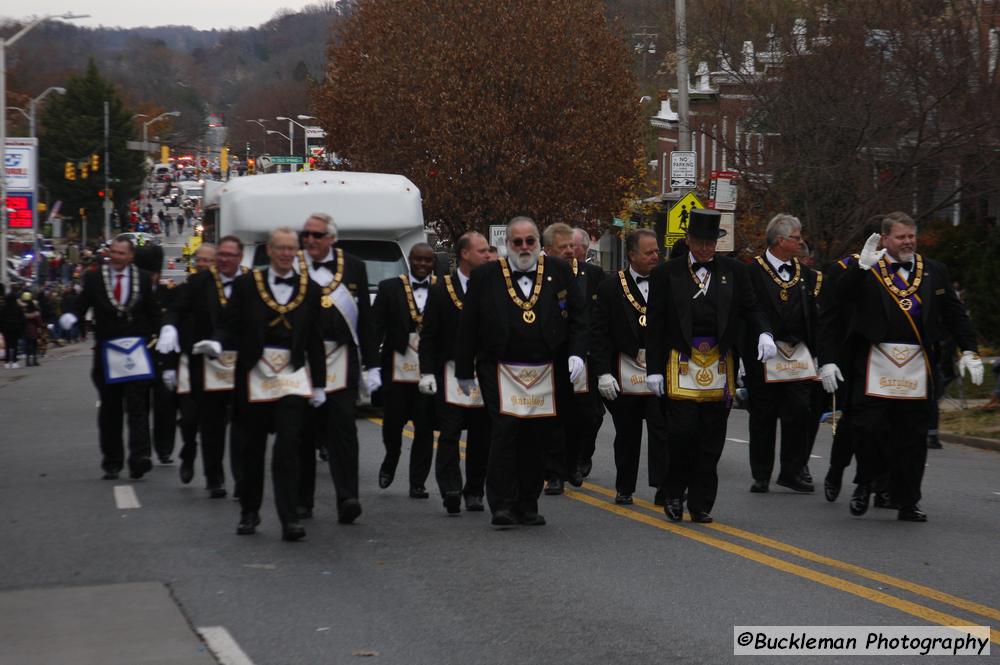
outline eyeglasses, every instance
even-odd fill
[[[329,236],[326,232],[308,231],[302,231],[299,235],[303,238],[308,238],[321,239]]]
[[[537,242],[537,238],[533,236],[529,236],[524,238],[513,238],[510,243],[515,247],[533,247]]]

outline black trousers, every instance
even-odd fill
[[[858,464],[858,482],[869,483],[876,481],[888,474],[890,493],[897,505],[904,507],[913,507],[921,500],[921,487],[927,453],[926,442],[928,428],[931,418],[931,400],[907,400],[867,398],[851,406],[850,421],[853,427],[855,448]]]
[[[830,452],[830,475],[840,474],[849,466],[854,455],[854,429],[850,417],[850,409],[845,406],[842,410],[842,415],[837,424],[837,429],[834,434]]]
[[[316,409],[309,409],[306,415],[305,430],[299,447],[300,473],[298,506],[313,509],[316,478],[316,449],[321,446],[327,450],[330,473],[335,490],[338,508],[347,499],[359,499],[359,446],[356,421],[357,388],[348,388],[327,394],[325,403]]]
[[[103,364],[99,352],[95,352],[91,378],[99,394],[98,427],[103,470],[116,472],[121,470],[125,463],[123,436],[123,426],[126,412],[128,420],[128,464],[131,469],[140,461],[149,459],[151,454],[151,444],[149,416],[151,381],[138,381],[109,384],[104,383]]]
[[[729,408],[722,401],[704,402],[685,400],[665,399],[669,460],[666,476],[666,499],[682,499],[686,490],[689,511],[711,512],[716,498],[718,484],[717,465],[725,444]]]
[[[181,397],[174,392],[166,388],[161,379],[159,371],[157,380],[152,383],[151,390],[152,398],[153,442],[154,451],[159,458],[170,458],[174,451],[177,426],[178,404]]]
[[[242,448],[242,419],[238,416],[234,391],[202,391],[196,396],[192,394],[193,399],[196,403],[197,428],[200,434],[202,453],[202,464],[207,486],[211,488],[225,486],[225,469],[226,429],[229,424],[230,469],[237,484],[240,476],[239,462],[240,458],[239,452]],[[187,449],[187,439],[185,435],[185,449]]]
[[[573,393],[571,386],[560,394],[560,419],[563,425],[563,431],[551,442],[547,452],[546,477],[558,477],[567,480],[581,462],[592,458],[596,448],[596,438],[604,417],[604,407],[595,383],[587,393]]]
[[[382,434],[386,455],[385,464],[394,470],[400,458],[402,443],[402,431],[407,421],[413,420],[414,434],[410,456],[409,477],[410,487],[423,486],[429,474],[433,458],[433,442],[434,410],[433,401],[430,396],[420,394],[416,384],[389,382],[383,386],[384,412]],[[391,367],[389,372],[383,370],[383,376],[391,376]]]
[[[752,475],[755,480],[769,482],[773,472],[777,434],[777,423],[781,421],[781,444],[779,478],[794,479],[808,462],[810,446],[812,411],[813,381],[791,381],[778,383],[761,383],[749,387],[749,456]]]
[[[508,510],[520,515],[536,513],[545,475],[546,445],[563,427],[558,417],[523,419],[501,414],[499,410],[499,397],[496,361],[480,361],[477,367],[477,376],[491,422],[490,448],[487,468],[486,495],[491,511]]]
[[[263,498],[267,441],[269,432],[275,431],[271,469],[277,513],[282,524],[297,521],[296,508],[299,475],[298,450],[302,436],[302,428],[308,401],[304,397],[288,396],[274,402],[253,404],[241,400],[240,413],[243,417],[244,445],[242,452],[242,470],[239,482],[241,508],[242,512],[259,512]]]
[[[466,408],[448,404],[445,400],[443,375],[439,374],[437,378],[439,390],[434,399],[436,417],[440,432],[438,438],[435,460],[435,475],[442,497],[447,494],[460,492],[465,495],[482,497],[484,493],[490,446],[490,419],[486,408]],[[465,463],[466,479],[463,487],[460,459],[460,438],[462,430],[468,430]]]
[[[622,494],[633,494],[636,488],[641,452],[643,421],[647,424],[647,460],[648,482],[651,487],[660,487],[666,472],[667,446],[666,424],[659,397],[620,394],[614,401],[605,402],[615,425],[614,454],[616,469],[615,489]]]

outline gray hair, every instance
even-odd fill
[[[574,228],[574,239],[584,250],[588,250],[591,242],[590,234],[581,228]]]
[[[802,225],[799,219],[789,214],[783,213],[779,213],[771,219],[766,228],[766,242],[769,247],[776,245],[782,239],[789,238],[792,232],[801,230]]]
[[[904,212],[900,211],[897,211],[886,214],[882,219],[881,224],[881,232],[883,235],[891,233],[893,225],[900,224],[912,228],[916,228],[916,223],[911,216]]]
[[[523,223],[531,224],[534,230],[536,238],[539,235],[538,226],[532,218],[523,215],[519,215],[514,217],[508,222],[506,230],[508,238],[510,236],[513,226]]]
[[[556,241],[556,237],[563,236],[568,236],[572,237],[574,235],[573,230],[571,227],[564,223],[557,222],[549,225],[544,231],[542,239],[544,246],[549,247],[553,246]]]
[[[328,237],[329,236],[335,239],[337,238],[337,228],[332,216],[328,214],[320,212],[314,212],[308,217],[306,221],[310,219],[315,219],[326,224]]]
[[[204,249],[209,249],[213,251],[213,252],[217,251],[216,245],[212,243],[203,242],[199,246],[194,253],[196,256],[200,250]]]

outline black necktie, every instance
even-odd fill
[[[284,277],[280,277],[275,274],[275,285],[286,284],[294,287],[297,281],[295,276]]]
[[[326,262],[318,261],[313,261],[313,266],[314,270],[318,270],[321,268],[325,268],[331,272],[331,273],[335,272],[337,262],[335,260],[325,261]]]
[[[707,262],[693,262],[691,268],[695,272],[703,268],[711,272],[713,267],[713,261]]]
[[[778,268],[778,272],[784,275],[790,276],[792,273],[792,266],[789,264],[783,264]]]
[[[420,289],[428,289],[428,284],[425,280],[420,282],[412,282],[411,286],[413,290]]]
[[[648,277],[639,275],[641,276],[635,276],[635,281],[637,285],[648,281]]]
[[[905,261],[907,262],[891,263],[890,268],[893,273],[898,272],[901,268],[911,272],[913,264],[912,261]]]

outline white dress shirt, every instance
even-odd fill
[[[291,299],[294,288],[288,284],[279,284],[275,281],[277,277],[296,277],[295,271],[291,270],[285,275],[278,275],[272,267],[268,271],[268,279],[271,292],[276,302],[282,305],[286,305]]]
[[[120,297],[118,304],[123,305],[128,302],[130,293],[130,271],[128,266],[121,271],[109,266],[110,286],[111,293],[113,298],[115,284],[117,275],[122,275],[120,290]]]
[[[431,282],[431,276],[429,275],[422,280],[418,280],[411,272],[409,278],[415,304],[417,308],[418,312],[422,313],[426,304],[427,299]],[[427,288],[413,288],[413,284],[419,283],[427,283]]]
[[[219,277],[222,284],[224,295],[227,300],[231,298],[232,288],[233,282],[239,273],[238,272],[230,277],[228,277],[220,273]]]
[[[314,260],[307,256],[307,262],[309,274],[314,281],[321,286],[325,286],[329,285],[333,278],[333,274],[324,266],[319,267],[318,269],[314,267]],[[336,260],[336,255],[332,247],[325,258],[320,262],[324,263]]]
[[[648,275],[643,276],[636,272],[630,264],[629,268],[629,272],[636,283],[637,287],[641,293],[644,300],[648,301],[649,284]],[[644,278],[642,282],[637,281],[640,276]]]
[[[698,294],[706,294],[709,287],[712,275],[711,271],[705,268],[699,268],[695,273],[696,276],[702,284],[702,289]],[[689,266],[696,262],[693,254],[688,252]],[[695,297],[698,297],[697,293]]]
[[[781,260],[771,253],[769,249],[765,253],[765,257],[773,269],[776,274],[786,280],[790,279],[794,273],[794,266],[790,261],[786,262]],[[792,272],[781,273],[780,269],[782,265],[787,265]]]
[[[461,287],[463,293],[467,293],[468,289],[468,284],[470,277],[465,275],[460,268],[457,271]]]
[[[529,299],[531,295],[535,280],[527,276],[522,276],[518,278],[517,283],[524,299]],[[533,272],[537,270],[537,261],[528,268],[523,272]],[[517,269],[511,264],[512,271],[517,271]]]

